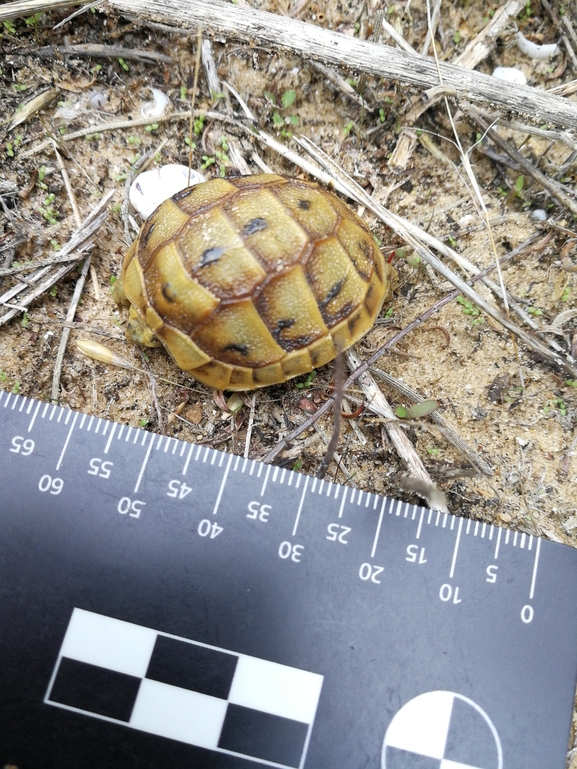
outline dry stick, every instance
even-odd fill
[[[131,49],[120,46],[97,44],[75,44],[77,45],[47,46],[36,48],[17,49],[18,55],[26,55],[44,58],[53,58],[60,55],[83,56],[94,58],[116,58],[121,57],[126,60],[131,60],[145,63],[152,62],[173,63],[173,59],[169,56],[151,51]]]
[[[433,482],[421,460],[395,415],[393,410],[368,370],[359,376],[358,381],[364,393],[370,409],[386,419],[386,429],[392,443],[408,469],[410,477],[419,481],[419,494],[424,497],[431,508],[448,512],[447,504],[445,496]],[[350,348],[345,353],[349,367],[353,371],[357,370],[362,364],[362,359]]]
[[[246,41],[252,45],[260,43],[292,51],[304,57],[344,66],[351,69],[426,88],[438,86],[438,74],[434,60],[390,47],[356,39],[304,22],[215,0],[110,0],[109,5],[118,11],[140,15],[145,19],[158,20],[186,27],[201,27],[209,35],[221,40],[223,36]],[[567,100],[528,86],[507,83],[478,72],[464,69],[453,64],[441,63],[440,67],[444,83],[459,96],[475,102],[487,102],[517,112],[529,115],[538,122],[548,122],[565,127],[577,127],[577,106]],[[523,5],[515,0],[510,0],[505,7],[509,15],[511,6],[518,10]],[[493,32],[495,17],[501,18],[504,9],[499,9],[488,26]]]
[[[510,19],[515,17],[525,4],[519,0],[509,0],[506,4],[497,10],[489,24],[468,44],[464,50],[454,61],[454,65],[472,70],[489,54],[495,45],[497,36],[504,30]],[[414,137],[403,132],[389,161],[390,165],[405,168],[415,143]],[[419,117],[442,98],[442,93],[437,91],[437,95],[430,94],[425,103],[415,105],[401,120],[403,126],[410,127],[417,121]],[[451,82],[446,81],[444,72],[441,68],[441,72],[444,82],[451,87]]]
[[[28,17],[37,13],[63,9],[74,6],[86,4],[89,0],[27,0],[24,2],[13,2],[3,6],[0,10],[0,21],[22,17]]]
[[[524,156],[515,149],[504,139],[500,135],[496,130],[489,126],[481,116],[473,108],[465,109],[465,113],[470,117],[492,142],[504,152],[526,173],[541,185],[563,206],[577,214],[577,201],[566,193],[560,184],[550,179],[543,173],[529,162]]]
[[[459,290],[455,290],[437,302],[418,316],[386,342],[355,371],[346,380],[343,385],[344,392],[349,387],[364,373],[369,370],[384,353],[388,351],[404,337],[445,306],[455,300],[461,292]],[[277,443],[260,461],[267,463],[272,462],[280,452],[284,450],[287,446],[331,408],[333,400],[332,395],[315,413]],[[500,259],[502,265],[519,254],[535,241],[538,236],[534,235],[514,250]],[[467,282],[472,285],[496,268],[495,263],[486,268]]]
[[[436,410],[430,414],[431,419],[441,428],[441,434],[464,455],[478,472],[488,477],[493,476],[493,469],[484,459],[467,444],[457,431],[452,428]],[[384,371],[373,366],[370,370],[373,375],[395,389],[415,403],[422,403],[425,399],[409,386]],[[371,409],[371,404],[367,404],[367,408]]]
[[[200,65],[202,42],[202,31],[200,26],[197,31],[197,47],[195,59],[194,77],[193,84],[193,90],[191,98],[189,132],[189,146],[188,169],[188,185],[190,185],[192,170],[193,142],[193,131],[194,109],[196,98]]]
[[[25,311],[27,306],[35,299],[74,268],[74,261],[50,271],[50,267],[42,267],[29,276],[25,282],[20,282],[0,296],[0,304],[12,308],[0,316],[0,326],[7,322],[20,312]],[[62,249],[67,255],[74,251],[84,252],[92,248],[93,244],[90,239],[108,216],[108,212],[102,210],[114,194],[112,190],[102,199],[85,220],[81,230],[73,233],[69,241]],[[23,296],[19,297],[18,305],[10,305],[10,300],[26,291]],[[78,253],[75,262],[80,261],[83,253]],[[31,285],[40,282],[38,286]]]
[[[57,403],[59,399],[60,382],[63,359],[67,345],[71,330],[70,326],[64,326],[61,337],[55,361],[52,380],[51,399]],[[66,322],[71,324],[74,319],[75,312],[82,293],[91,262],[91,253],[86,258],[80,275],[76,284],[66,317]],[[65,186],[71,205],[77,228],[80,229],[82,222],[70,181],[66,168],[58,151],[56,145],[54,145],[54,151],[64,182]]]
[[[343,383],[344,377],[342,353],[339,351],[336,357],[334,365],[334,379],[335,387],[333,401],[333,431],[324,456],[317,472],[317,477],[323,479],[334,455],[337,447],[340,435],[341,414],[341,410],[343,394]]]

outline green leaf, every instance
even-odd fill
[[[288,90],[283,93],[281,100],[282,108],[285,109],[292,105],[296,98],[296,90]]]
[[[435,411],[439,407],[439,403],[435,400],[425,400],[410,407],[407,412],[407,416],[412,419],[420,418],[428,415]]]
[[[407,418],[408,414],[408,410],[404,407],[400,406],[395,409],[395,414],[398,418],[403,419]]]
[[[515,183],[515,191],[518,195],[519,194],[521,193],[524,187],[524,177],[523,175],[519,175]]]

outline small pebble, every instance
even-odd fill
[[[531,216],[534,220],[541,221],[546,221],[548,217],[546,211],[542,209],[536,209],[531,212]]]
[[[523,72],[517,68],[497,66],[492,73],[493,77],[494,77],[510,83],[525,85],[527,84],[527,79]]]

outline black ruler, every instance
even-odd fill
[[[24,769],[128,769],[144,767],[350,769],[564,769],[577,674],[577,550],[527,535],[447,515],[7,393],[0,393],[0,761]]]

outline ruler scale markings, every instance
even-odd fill
[[[528,546],[528,550],[531,551],[532,549],[533,539],[534,539],[533,535],[529,535]]]
[[[317,482],[318,480],[315,476],[313,479],[312,489],[311,487],[311,493],[315,493]]]
[[[109,426],[110,428],[112,424],[104,420],[102,420],[103,428],[102,436],[106,436]]]
[[[453,555],[449,577],[451,579],[453,578],[456,564],[461,534],[463,520],[464,519],[460,518],[457,533]]]
[[[520,548],[524,550],[526,538],[526,534],[523,532],[521,535]]]
[[[139,429],[137,430],[135,430],[135,435],[133,441],[133,445],[136,445],[138,441],[138,440],[141,436],[141,432],[143,432]]]
[[[295,486],[296,489],[299,489],[301,481],[301,479],[304,477],[300,474],[297,474],[297,478]]]
[[[103,418],[98,418],[96,426],[95,434],[98,434],[103,420],[101,419]]]
[[[260,464],[258,467],[257,478],[260,478],[262,472],[264,467],[264,465]]]
[[[251,467],[249,473],[250,476],[252,476],[255,468],[256,467],[256,463],[255,460],[252,460]]]
[[[104,450],[104,454],[107,454],[109,450],[112,441],[116,428],[116,423],[112,423],[112,429],[111,429],[109,437]],[[103,433],[104,436],[106,433],[106,426],[105,424],[105,429]]]
[[[357,506],[361,504],[363,494],[363,490],[359,490],[357,502]]]
[[[196,456],[194,457],[194,461],[198,461],[201,452],[202,446],[198,444],[197,449]]]
[[[535,587],[538,567],[540,550],[541,543],[541,539],[537,538],[537,542],[534,562],[533,571],[530,590],[529,599],[532,600],[534,596]]]
[[[210,463],[212,467],[214,465],[218,455],[216,450],[213,450],[213,454],[211,462]]]
[[[499,526],[498,531],[497,540],[495,552],[494,559],[497,560],[499,551],[501,537],[502,533],[502,530]]]
[[[223,452],[220,456],[220,459],[218,465],[219,469],[222,466],[224,459],[226,455]]]
[[[79,426],[79,430],[82,430],[85,422],[88,415],[83,413],[82,418]]]
[[[244,457],[244,459],[243,464],[241,469],[241,473],[244,473],[246,468],[246,466],[249,460],[248,457]]]
[[[489,539],[491,542],[493,535],[494,531],[494,527],[493,525],[489,525]]]
[[[413,505],[413,512],[411,518],[411,520],[415,520],[417,512],[417,506],[415,505]]]
[[[151,453],[154,444],[155,436],[154,434],[151,434],[151,439],[141,466],[134,489],[134,493],[138,492],[143,475]]]
[[[213,514],[216,514],[223,494],[229,471],[230,467],[233,457],[233,455],[231,454],[227,463],[226,467],[220,486],[218,494],[213,511],[212,510]]]
[[[374,538],[370,556],[372,558],[374,558],[378,541],[380,534],[381,527],[384,514],[385,498],[383,498],[382,504],[378,520]]]
[[[506,546],[509,542],[509,534],[510,534],[509,530],[506,530],[505,542]]]
[[[41,419],[44,419],[48,410],[50,406],[51,405],[47,403],[46,402],[45,407],[41,416]]]
[[[288,476],[288,486],[290,487],[292,484],[296,473],[290,472]]]
[[[117,437],[117,440],[121,441],[122,433],[123,435],[125,425],[121,424],[119,424],[119,431],[116,437]]]
[[[349,503],[352,504],[354,503],[355,494],[357,490],[355,489],[357,488],[352,488],[351,491]]]
[[[441,515],[441,511],[439,510],[435,511],[437,512],[435,523],[435,527],[437,527],[439,523]]]
[[[132,426],[129,426],[128,429],[125,439],[125,442],[128,442],[133,429]]]
[[[405,518],[405,520],[408,516],[409,508],[409,503],[404,503],[404,509],[403,518]]]
[[[343,517],[342,516],[344,507],[346,500],[348,489],[348,487],[344,487],[343,496],[340,507],[338,515],[339,518]]]
[[[452,518],[450,528],[451,532],[454,528],[455,523],[455,519],[453,516]]]
[[[182,457],[184,454],[187,444],[186,442],[182,441],[181,442],[181,450],[179,455],[182,459]]]
[[[19,399],[17,395],[16,395],[14,399],[14,401],[12,405],[11,409],[14,410],[19,401]]]
[[[210,449],[207,447],[204,453],[204,455],[202,461],[205,464],[210,453]]]
[[[264,496],[271,468],[271,465],[269,464],[266,471],[265,477],[260,494],[261,497]],[[260,471],[259,469],[259,473],[257,477],[260,477]]]
[[[421,513],[418,526],[416,535],[416,539],[419,539],[421,533],[424,516],[425,510],[425,508],[421,508]]]
[[[24,397],[22,397],[21,402],[20,409],[19,407],[19,412],[22,412],[26,403],[26,398]]]
[[[334,499],[336,500],[338,499],[340,486],[339,486],[335,484],[335,488]]]
[[[0,391],[0,403],[2,403],[2,399],[6,394],[7,398],[9,397],[9,393],[8,393],[4,391]],[[4,402],[3,407],[6,408],[6,402]]]
[[[287,474],[287,472],[286,468],[282,468],[281,476],[279,482],[282,485]]]
[[[65,426],[67,426],[71,416],[73,412],[69,410],[66,416],[65,423],[64,421]],[[78,412],[75,413],[78,414]]]
[[[33,407],[35,402],[33,399],[29,399],[29,404],[26,410],[26,414],[28,414],[29,415]]]
[[[195,448],[194,444],[190,444],[190,446],[184,465],[182,472],[182,476],[186,475],[191,457],[194,449]]]
[[[38,402],[35,410],[34,411],[33,415],[28,427],[28,432],[31,432],[39,410],[42,403]]]
[[[274,469],[273,475],[272,482],[275,483],[277,479],[279,468],[277,465]]]
[[[377,494],[374,495],[375,499],[373,505],[373,509],[376,510],[378,503],[379,498]]]
[[[65,411],[63,407],[60,407],[60,411],[58,416],[57,423],[60,423],[61,420],[63,415],[64,415]]]
[[[293,538],[296,534],[296,533],[300,519],[300,517],[309,480],[309,476],[306,476],[304,485],[299,504],[292,532]]]
[[[442,528],[446,528],[446,526],[448,519],[448,513],[445,512],[443,517]]]
[[[49,421],[52,421],[53,418],[57,408],[54,404],[52,407],[52,409],[50,415],[48,418]]]
[[[516,530],[514,533],[513,544],[513,546],[516,547],[517,545],[518,536],[518,532]]]
[[[327,486],[326,497],[329,497],[331,494],[333,485],[331,482],[327,482]]]
[[[66,438],[59,458],[56,466],[56,470],[59,470],[60,468],[72,434],[78,416],[78,412],[74,412],[74,417]]]
[[[236,472],[241,458],[239,454],[236,458],[235,463],[233,470],[235,472]]]
[[[481,532],[481,538],[483,538],[485,537],[486,527],[486,522],[483,522]]]
[[[430,525],[433,514],[434,511],[430,509],[428,514],[427,521],[427,525]]]

